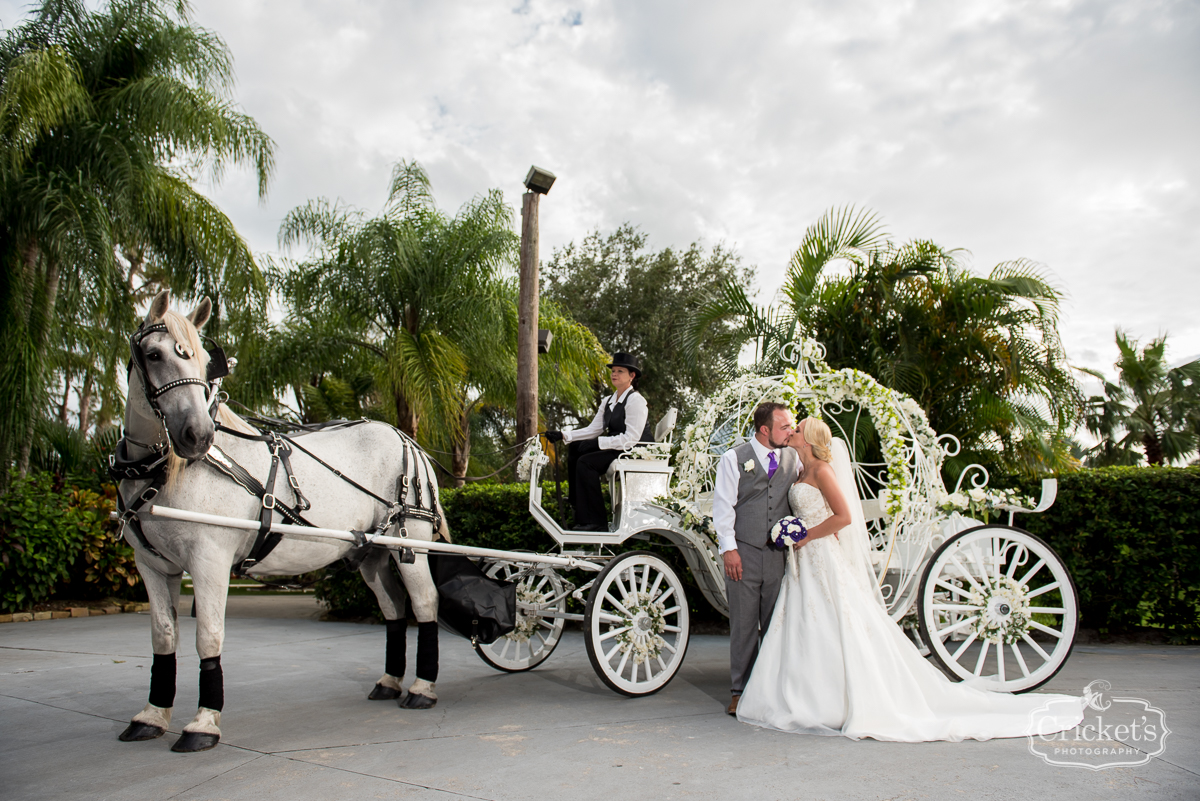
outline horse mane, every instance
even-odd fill
[[[199,332],[192,322],[185,316],[172,310],[168,310],[161,321],[166,325],[168,333],[175,341],[188,347],[196,357],[203,372],[207,370],[209,356],[201,341]],[[251,435],[260,433],[238,415],[222,404],[218,407],[217,421],[228,428]],[[175,455],[173,449],[168,452],[167,477],[166,483],[168,488],[174,488],[178,481],[187,462]]]

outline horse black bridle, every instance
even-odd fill
[[[144,339],[154,333],[168,333],[167,326],[161,322],[147,325],[143,322],[130,337],[130,371],[137,370],[147,402],[160,420],[165,422],[165,416],[158,403],[158,399],[171,390],[188,385],[198,385],[204,387],[209,400],[209,414],[215,422],[221,401],[220,392],[220,381],[230,373],[228,360],[223,349],[211,338],[200,334],[212,347],[207,350],[209,357],[205,379],[193,378],[181,378],[158,387],[154,386],[149,378],[145,354],[142,348]],[[177,342],[175,346],[176,353],[183,359],[190,359],[193,355],[189,347]]]

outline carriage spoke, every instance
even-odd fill
[[[681,608],[677,605],[663,611],[664,617],[668,615],[677,614]]]
[[[935,610],[953,611],[957,612],[974,611],[982,609],[981,606],[969,604],[942,604],[934,603],[931,607]]]
[[[660,668],[660,673],[667,670],[667,666],[660,655],[656,659]],[[673,654],[675,649],[672,649]]]
[[[625,667],[629,660],[629,652],[627,651],[622,654],[618,667],[617,667],[615,672],[619,677],[623,674]],[[636,663],[634,663],[634,669],[636,672]]]
[[[613,628],[596,638],[600,641],[606,640],[630,630],[633,627],[628,625],[618,628]]]
[[[644,594],[646,592],[649,581],[650,573],[650,565],[644,565],[642,575],[641,586],[639,591]]]
[[[1064,633],[1046,626],[1035,621],[1030,621],[1030,626],[1036,629],[1054,637],[1060,640],[1064,635]]]
[[[949,559],[963,574],[964,579],[969,583],[973,590],[977,591],[982,595],[986,595],[985,591],[975,580],[971,573],[959,560],[957,554],[950,554]]]
[[[1020,648],[1016,642],[1010,644],[1022,672],[1023,677],[1027,678],[1030,676],[1030,672],[1021,653]]]
[[[677,654],[677,649],[671,645],[671,643],[665,640],[661,645],[672,654]],[[661,662],[661,657],[659,657],[659,658]]]
[[[1060,583],[1056,581],[1032,591],[1026,593],[1026,598],[1030,599],[1060,587]]]
[[[997,668],[997,674],[998,680],[1002,683],[1006,681],[1005,660],[1005,655],[1003,645],[1003,643],[997,643],[996,646]]]
[[[506,659],[509,649],[511,645],[515,644],[515,641],[511,639],[506,637],[503,648],[500,655],[500,659]]]
[[[1017,543],[1018,547],[1015,552],[1006,575],[1007,578],[1012,579],[1021,561],[1021,557],[1029,551],[1023,544]]]
[[[1029,581],[1037,574],[1046,563],[1045,558],[1040,558],[1038,562],[1027,572],[1022,576],[1019,582],[1023,587],[1027,586]]]
[[[621,648],[621,643],[617,642],[613,647],[613,648],[604,654],[604,658],[605,662],[610,663],[613,656]]]
[[[638,664],[635,659],[631,667],[631,682],[636,684],[638,675]],[[649,678],[647,675],[647,679]]]
[[[651,598],[655,598],[657,592],[665,576],[666,575],[660,572],[655,577],[655,579],[648,592]]]
[[[1029,607],[1027,611],[1031,613],[1053,614],[1062,615],[1066,613],[1066,609],[1059,607]]]
[[[597,613],[597,618],[602,622],[614,623],[624,621],[622,620],[628,619],[606,612],[601,611]]]
[[[973,672],[976,677],[980,677],[991,643],[989,640],[984,640],[975,668]]]
[[[666,599],[673,595],[675,591],[673,587],[664,592],[661,596],[654,599],[657,603],[665,603]]]
[[[1051,657],[1026,633],[1022,633],[1021,639],[1029,645],[1048,663],[1052,661]]]
[[[978,637],[978,632],[972,632],[968,638],[962,643],[952,656],[953,661],[957,662],[960,657]]]
[[[972,624],[980,619],[979,614],[965,619],[964,619],[947,628],[934,631],[940,639],[944,642],[946,636],[960,629]]]
[[[663,630],[666,632],[677,633],[681,632],[681,628],[677,626],[665,625]]]
[[[957,587],[939,579],[935,581],[935,586],[939,587],[962,596],[969,596],[971,592],[966,589],[961,587]]]
[[[635,616],[629,612],[623,604],[611,595],[611,593],[605,592],[605,598],[624,614],[626,618],[631,618]]]

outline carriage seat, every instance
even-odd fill
[[[670,477],[673,471],[668,459],[642,459],[632,458],[627,451],[611,463],[605,475],[609,482],[614,522],[618,528],[621,522],[621,509],[647,501],[667,493]],[[654,428],[654,443],[670,443],[677,420],[677,409],[670,408]]]

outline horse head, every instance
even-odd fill
[[[140,441],[156,448],[167,446],[163,439],[164,428],[177,457],[190,460],[203,456],[212,444],[215,432],[214,413],[217,403],[217,388],[208,378],[209,353],[202,347],[199,331],[210,317],[212,306],[207,296],[187,317],[169,309],[170,293],[164,290],[156,296],[145,319],[130,340],[131,354],[127,431],[141,433]]]

